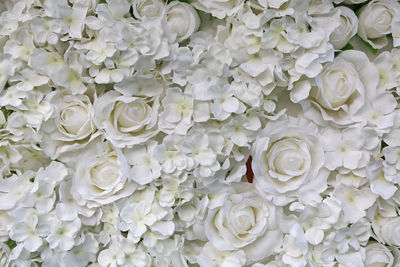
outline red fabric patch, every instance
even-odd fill
[[[249,157],[246,163],[246,173],[247,179],[249,183],[253,183],[253,180],[254,174],[251,166],[252,162],[252,156],[249,156]]]

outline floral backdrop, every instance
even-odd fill
[[[383,267],[400,266],[400,108],[400,3],[396,0],[111,0],[2,0],[0,7],[0,266],[34,267],[167,266],[234,267],[239,266],[266,267],[295,266]]]

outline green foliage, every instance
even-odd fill
[[[378,50],[374,48],[367,42],[363,40],[361,41],[365,44],[366,48],[367,46],[368,48],[373,54],[377,54]]]
[[[349,43],[347,43],[341,50],[343,51],[348,50],[352,50],[355,48]]]
[[[17,246],[16,242],[13,240],[10,239],[5,242],[5,243],[10,249],[11,250]]]
[[[14,112],[13,110],[9,110],[9,109],[2,108],[1,110],[3,113],[6,120],[7,120],[10,115]]]

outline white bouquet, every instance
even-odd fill
[[[329,267],[400,266],[400,3],[396,0],[30,0],[2,0],[0,4],[0,267],[33,267],[169,266],[232,267],[324,266]]]

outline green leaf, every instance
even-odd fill
[[[3,108],[2,111],[7,122],[8,117],[15,111],[7,109]]]
[[[11,250],[17,246],[16,242],[13,240],[10,239],[5,242],[5,243],[10,249]]]
[[[102,4],[104,3],[105,5],[106,1],[107,0],[100,0],[99,3]]]
[[[349,43],[347,43],[341,50],[343,51],[348,50],[352,50],[355,48]]]
[[[369,49],[373,54],[377,54],[378,50],[374,48],[367,42],[361,39],[361,40]]]

